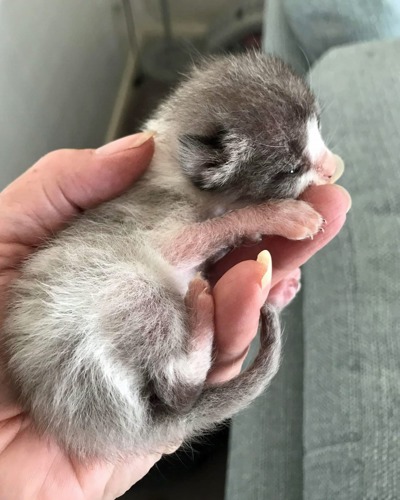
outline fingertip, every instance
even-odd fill
[[[120,138],[106,144],[95,150],[95,154],[101,156],[109,156],[121,153],[128,151],[132,149],[137,149],[142,148],[149,142],[153,142],[153,138],[155,135],[155,131],[145,131]]]
[[[351,198],[349,193],[343,187],[336,184],[325,184],[327,185],[313,186],[310,187],[302,194],[301,199],[308,202],[323,215],[328,214],[332,217],[324,217],[329,221],[333,217],[337,217],[348,212],[351,206]]]
[[[336,184],[332,185],[332,187],[342,195],[347,205],[346,213],[348,213],[350,210],[352,206],[352,199],[349,193],[343,186]]]
[[[228,270],[216,283],[213,293],[216,298],[225,297],[231,300],[233,296],[241,297],[249,294],[254,295],[258,295],[262,289],[262,281],[265,275],[268,271],[265,262],[254,260],[246,260],[238,263]]]
[[[75,169],[75,177],[68,181],[74,180],[73,184],[79,188],[72,188],[73,193],[71,196],[76,204],[84,209],[92,207],[116,197],[128,190],[132,185],[147,169],[154,153],[154,141],[151,137],[139,146],[120,150],[110,154],[98,154],[96,150],[91,150],[90,160],[85,163],[81,157],[80,166]],[[78,159],[81,152],[77,151]],[[69,187],[70,183],[67,181],[66,185]]]
[[[124,148],[111,154],[99,154],[97,150],[93,150],[93,161],[106,169],[109,169],[111,174],[115,170],[120,170],[131,175],[133,181],[142,174],[149,165],[154,153],[155,145],[152,136],[138,146]],[[115,143],[111,143],[106,146],[112,146]]]

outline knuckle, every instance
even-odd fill
[[[44,166],[51,165],[68,162],[72,162],[82,158],[82,154],[84,155],[91,154],[93,150],[82,149],[84,150],[70,149],[65,149],[58,149],[47,153],[43,156],[36,162],[36,166]]]
[[[38,160],[38,163],[51,163],[60,159],[64,156],[66,151],[70,151],[69,150],[63,149],[58,149],[47,153]]]

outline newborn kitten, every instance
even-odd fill
[[[125,454],[150,452],[198,434],[233,415],[261,393],[278,369],[281,336],[277,312],[270,306],[263,307],[261,349],[253,365],[238,377],[218,386],[207,386],[205,380],[212,363],[213,325],[213,302],[204,279],[194,278],[198,271],[205,271],[206,264],[245,239],[274,233],[294,240],[310,237],[319,231],[324,221],[308,203],[295,200],[309,184],[328,182],[336,165],[319,132],[317,104],[306,84],[278,59],[255,54],[209,59],[198,66],[146,124],[146,128],[157,132],[155,154],[150,168],[126,194],[86,212],[24,263],[20,277],[13,286],[13,298],[5,325],[8,371],[24,409],[30,414],[38,430],[54,437],[66,451],[82,459],[114,459]]]

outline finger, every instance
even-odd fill
[[[216,354],[214,367],[208,378],[209,383],[220,383],[230,379],[239,373],[250,344],[257,332],[261,307],[265,302],[270,289],[270,278],[262,281],[268,270],[265,263],[254,261],[246,261],[238,264],[227,272],[217,283],[213,290],[215,305],[215,344]]]
[[[241,261],[255,258],[259,252],[266,248],[270,251],[274,265],[274,271],[272,281],[272,287],[278,283],[297,268],[304,264],[310,257],[327,244],[337,235],[345,222],[347,213],[351,205],[350,195],[342,188],[336,185],[311,186],[304,194],[302,199],[311,203],[327,222],[324,228],[324,232],[316,235],[313,240],[291,241],[281,237],[271,237],[263,238],[262,242],[252,247],[236,249],[223,259],[213,268],[210,278],[212,282],[218,279],[231,267]]]
[[[303,195],[302,199],[310,203],[322,216],[326,221],[324,232],[316,235],[313,240],[308,239],[303,241],[282,241],[282,238],[273,238],[272,241],[265,241],[266,245],[270,250],[274,263],[274,279],[273,284],[278,282],[301,266],[313,255],[326,245],[339,233],[345,222],[347,213],[351,206],[351,199],[348,193],[343,188],[333,185],[326,185],[311,188]]]
[[[53,152],[40,159],[36,164],[0,193],[0,211],[2,218],[0,229],[0,240],[27,245],[35,245],[47,236],[60,229],[65,223],[82,210],[95,206],[122,193],[142,174],[150,162],[154,149],[154,144],[151,133],[147,132],[126,137],[97,150],[61,150]]]

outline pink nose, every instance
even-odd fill
[[[336,170],[337,166],[337,162],[334,155],[331,151],[327,149],[321,159],[317,168],[318,173],[322,180],[329,182],[333,176]]]

